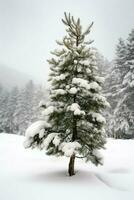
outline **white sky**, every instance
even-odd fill
[[[0,0],[0,64],[4,64],[10,67],[15,68],[26,73],[30,74],[35,77],[39,80],[46,80],[48,73],[48,65],[46,61],[50,56],[49,52],[55,48],[55,40],[60,38],[65,34],[64,27],[61,21],[64,11],[70,12],[76,17],[80,17],[82,23],[85,27],[94,20],[94,25],[93,30],[91,36],[95,40],[94,44],[100,51],[103,55],[109,59],[112,59],[114,56],[115,46],[120,36],[126,38],[128,34],[134,26],[134,0]]]

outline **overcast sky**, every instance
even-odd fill
[[[49,52],[55,48],[55,40],[61,38],[64,34],[64,26],[61,21],[64,11],[70,12],[76,17],[80,17],[82,23],[85,27],[94,20],[94,25],[91,36],[95,40],[94,44],[100,51],[104,56],[111,60],[114,57],[115,47],[119,37],[126,38],[131,29],[134,28],[134,0],[0,0],[0,63],[19,70],[32,75],[39,80],[46,80],[48,72],[48,65],[46,61],[50,56]]]

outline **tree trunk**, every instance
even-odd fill
[[[73,128],[72,141],[73,143],[76,139],[77,141],[77,119],[75,115],[73,115]],[[73,102],[76,103],[76,93],[74,96]]]
[[[70,158],[68,169],[69,176],[71,176],[75,175],[74,168],[75,158],[75,154],[73,154]],[[74,142],[77,138],[77,121],[76,116],[73,115],[73,129],[72,142]],[[76,40],[76,46],[80,45],[79,44],[79,38],[77,35]],[[76,93],[74,96],[73,102],[76,103]]]
[[[74,169],[75,155],[74,153],[70,158],[68,170],[69,176],[71,176],[75,175]]]
[[[77,141],[77,121],[76,116],[73,115],[73,128],[72,141],[73,143],[76,139]]]

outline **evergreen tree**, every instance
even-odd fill
[[[6,130],[8,127],[8,133],[16,133],[16,131],[17,127],[15,126],[14,122],[13,118],[14,120],[14,113],[16,109],[16,104],[18,96],[19,91],[17,87],[15,87],[10,91],[6,107],[5,116],[6,121],[5,122],[6,126]]]
[[[124,41],[121,39],[119,39],[119,43],[117,44],[116,51],[116,57],[114,62],[113,63],[113,67],[111,69],[109,76],[110,77],[109,80],[108,91],[109,89],[109,102],[110,100],[112,110],[114,110],[116,107],[118,100],[121,98],[120,95],[122,92],[122,84],[124,75],[126,71],[126,47]]]
[[[124,121],[124,113],[122,116],[122,120],[121,118],[121,114],[119,110],[120,104],[121,106],[122,96],[124,95],[123,88],[123,78],[126,72],[127,67],[126,66],[126,46],[124,41],[120,38],[116,48],[116,57],[108,74],[107,82],[108,82],[106,89],[107,96],[108,100],[109,101],[111,106],[108,110],[109,114],[108,113],[107,118],[108,124],[107,122],[108,129],[107,131],[109,136],[111,136],[115,138],[120,138],[122,134],[122,132],[123,131],[119,130],[122,125],[120,127],[119,124]]]
[[[102,160],[98,150],[104,147],[105,141],[105,128],[104,130],[105,119],[101,114],[102,109],[106,107],[108,104],[105,98],[101,94],[101,84],[102,80],[96,73],[96,68],[95,53],[91,47],[90,48],[91,41],[86,41],[86,36],[90,33],[93,22],[84,32],[80,23],[80,19],[75,20],[72,16],[65,14],[65,18],[62,21],[66,27],[67,34],[62,41],[56,41],[61,48],[51,53],[55,56],[49,61],[51,71],[49,80],[51,84],[50,97],[50,103],[42,106],[45,108],[43,113],[45,121],[38,121],[28,128],[26,132],[26,136],[25,147],[39,147],[42,149],[46,149],[48,155],[58,155],[56,156],[64,155],[70,157],[68,172],[70,176],[74,175],[74,162],[76,157],[81,158],[85,158],[86,161],[91,160],[95,165],[102,164]]]
[[[110,69],[110,62],[96,49],[95,48],[96,54],[95,52],[96,60],[96,67],[97,65],[99,75],[103,77],[102,83],[103,82],[105,82],[105,78],[106,79]],[[103,89],[104,91],[105,89],[105,84]]]
[[[3,112],[3,87],[0,83],[0,132],[3,132],[2,121],[2,116],[3,118],[2,114],[3,116],[2,110]]]
[[[108,61],[102,54],[101,55],[97,49],[96,54],[96,64],[98,68],[98,72],[100,76],[105,77],[102,80],[103,86],[102,93],[108,98],[108,102],[112,103],[111,102],[111,98],[112,94],[110,90],[111,90],[114,84],[115,78],[113,81],[114,75],[113,77],[114,72],[113,67],[113,63]],[[111,127],[111,122],[113,122],[113,116],[111,112],[112,111],[111,106],[108,106],[107,109],[103,110],[103,114],[106,119],[106,125],[105,127],[107,136],[110,137],[111,137],[113,133]]]
[[[119,75],[118,80],[120,86],[119,87],[119,91],[122,87],[123,83],[123,79],[127,71],[126,61],[127,57],[127,47],[123,39],[121,38],[120,38],[116,48],[116,55],[115,64],[116,70],[117,68],[119,72],[118,75]]]
[[[127,71],[124,77],[123,84],[127,90],[127,91],[132,90],[130,89],[134,87],[134,28],[129,35],[127,42],[127,54],[126,59]]]
[[[111,107],[110,112],[109,126],[109,130],[114,137],[117,138],[130,138],[134,137],[133,131],[134,129],[133,123],[134,121],[134,109],[133,105],[134,93],[133,86],[134,88],[133,82],[134,84],[134,75],[133,77],[134,71],[134,30],[132,30],[132,31],[129,35],[128,40],[126,44],[125,43],[122,39],[119,39],[119,42],[116,49],[116,58],[112,69],[109,78],[109,92],[108,99],[110,103]]]
[[[14,116],[13,121],[16,130],[15,133],[19,135],[22,135],[24,131],[25,127],[25,118],[27,111],[25,107],[25,103],[24,98],[25,90],[23,89],[25,88],[19,90],[19,92],[18,97],[16,103],[16,108],[14,112]]]
[[[33,118],[33,103],[35,88],[33,81],[29,81],[24,88],[20,90],[16,104],[16,109],[14,113],[14,123],[16,127],[16,133],[22,135],[24,135],[25,130],[28,125],[32,122]],[[35,112],[34,115],[35,117]]]
[[[39,112],[39,104],[41,100],[42,100],[44,96],[44,92],[42,87],[40,85],[36,85],[32,82],[34,81],[29,81],[24,88],[22,88],[19,92],[18,97],[16,103],[16,108],[14,111],[13,122],[16,129],[15,133],[20,135],[24,135],[25,130],[27,126],[28,126],[36,120],[37,120],[38,117],[40,117]]]
[[[23,98],[24,96],[25,111],[26,111],[25,114],[26,112],[25,117],[25,122],[27,125],[31,123],[33,120],[34,122],[35,117],[33,116],[35,116],[33,110],[34,112],[34,99],[35,89],[35,85],[32,80],[28,82],[25,87],[24,95]],[[25,127],[26,129],[26,124]]]
[[[38,114],[40,101],[44,98],[46,101],[46,97],[47,93],[46,92],[44,97],[44,90],[40,85],[36,85],[32,82],[34,81],[29,81],[24,88],[20,89],[16,87],[15,87],[10,91],[6,91],[6,90],[1,84],[0,87],[0,132],[3,132],[15,134],[20,134],[20,135],[24,134],[26,127],[36,120],[40,115]]]
[[[41,106],[42,107],[44,103],[45,102],[49,101],[47,99],[48,95],[45,87],[43,87],[39,85],[38,85],[36,86],[35,87],[35,88],[32,100],[32,116],[30,116],[31,120],[31,122],[33,122],[39,118],[41,118],[41,115],[39,111]]]
[[[7,107],[9,95],[9,91],[8,93],[1,85],[0,100],[0,132],[5,132],[9,133],[10,129],[9,131],[9,127],[7,123],[8,118],[7,115]]]
[[[121,102],[119,109],[118,109],[123,116],[125,111],[126,114],[127,112],[123,125],[124,123],[124,137],[127,138],[133,138],[134,136],[134,108],[133,104],[134,98],[134,28],[129,35],[127,42],[127,46],[126,61],[125,66],[126,64],[126,69],[124,75],[122,84],[123,86],[123,92],[124,96],[122,101]],[[121,126],[122,128],[122,125]]]

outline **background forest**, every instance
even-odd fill
[[[106,127],[106,133],[108,137],[120,138],[127,139],[134,138],[134,108],[133,104],[134,98],[134,30],[131,31],[127,38],[125,39],[120,38],[116,46],[115,51],[115,55],[114,60],[110,61],[106,58],[95,48],[96,54],[96,58],[98,70],[98,74],[106,79],[103,85],[103,92],[107,99],[110,104],[110,108],[107,108],[104,114],[107,122]],[[12,133],[15,134],[24,135],[26,129],[32,122],[36,121],[39,116],[40,108],[39,104],[43,101],[48,101],[48,97],[49,85],[44,87],[32,81],[26,81],[25,79],[23,86],[18,84],[9,87],[5,87],[2,80],[0,86],[0,132]]]

